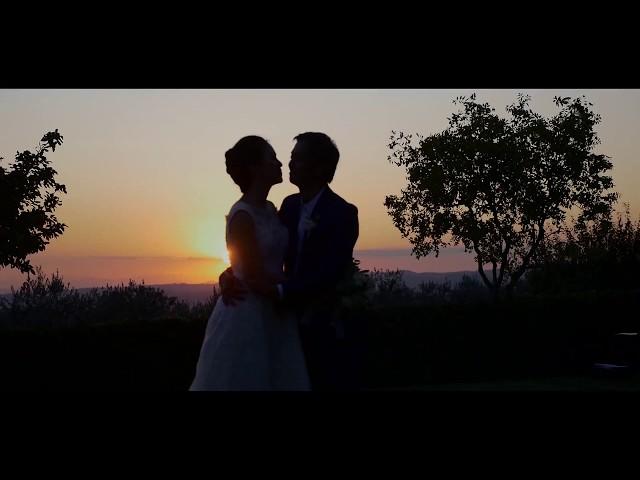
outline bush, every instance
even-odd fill
[[[640,317],[636,313],[640,307],[640,291],[581,293],[571,295],[523,296],[498,303],[490,301],[470,301],[463,303],[384,305],[372,306],[360,314],[367,319],[368,331],[367,337],[366,384],[370,387],[405,386],[431,383],[588,374],[594,361],[602,361],[607,343],[616,332],[640,332]]]
[[[564,226],[560,233],[550,238],[545,246],[544,260],[526,277],[529,291],[535,294],[551,292],[568,292],[635,289],[640,287],[640,220],[635,225],[631,220],[628,203],[624,213],[618,213],[615,218],[610,214],[590,223],[578,222]]]
[[[12,289],[12,296],[0,302],[0,325],[6,328],[57,327],[67,327],[79,325],[156,321],[169,318],[191,320],[207,320],[219,297],[218,291],[214,288],[208,301],[190,305],[173,297],[169,297],[163,290],[130,281],[128,285],[124,284],[97,289],[93,289],[86,293],[81,293],[64,282],[58,271],[47,278],[38,266],[35,276],[29,276],[18,290]]]

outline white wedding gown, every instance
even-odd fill
[[[244,300],[228,307],[219,299],[208,321],[191,390],[241,391],[286,390],[310,390],[310,384],[300,340],[296,318],[284,309],[275,310],[273,300],[253,293],[248,293]],[[229,222],[235,213],[242,210],[250,214],[254,221],[259,247],[267,271],[274,273],[282,272],[284,257],[288,241],[288,231],[279,220],[275,206],[270,201],[266,209],[256,208],[242,201],[238,201],[232,207],[227,217],[227,243]],[[233,272],[238,279],[243,280],[243,266],[232,259]]]

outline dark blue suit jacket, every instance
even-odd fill
[[[310,218],[315,224],[303,244],[299,258],[297,258],[298,238],[298,226],[302,205],[300,193],[285,198],[279,211],[280,220],[289,230],[289,245],[285,260],[285,272],[287,279],[283,285],[284,299],[304,304],[314,297],[333,293],[337,284],[343,277],[353,258],[353,250],[358,237],[359,229],[357,208],[340,197],[327,186],[315,206]]]

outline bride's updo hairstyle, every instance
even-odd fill
[[[271,145],[263,138],[259,136],[251,135],[242,138],[230,149],[225,152],[225,158],[226,170],[233,180],[240,188],[243,194],[248,189],[252,181],[251,171],[250,167],[257,165],[263,160],[266,149]]]

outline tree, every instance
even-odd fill
[[[581,220],[594,219],[609,212],[618,194],[606,192],[613,187],[612,178],[603,174],[613,166],[608,156],[592,152],[599,141],[594,128],[601,120],[584,98],[553,98],[559,112],[551,118],[545,118],[529,109],[530,96],[518,95],[516,102],[506,108],[507,118],[499,117],[488,103],[479,104],[474,96],[457,98],[454,103],[463,107],[449,118],[449,126],[444,131],[425,137],[418,135],[417,145],[410,134],[391,132],[389,162],[406,169],[407,185],[398,196],[386,196],[385,203],[394,224],[412,245],[412,253],[418,258],[434,253],[437,258],[441,247],[462,244],[467,252],[474,253],[481,281],[498,297],[503,285],[510,292],[535,259],[549,229],[558,228],[571,208],[579,208]],[[492,267],[488,274],[484,269],[485,264]]]
[[[640,281],[638,274],[640,267],[640,219],[633,223],[630,211],[630,205],[625,203],[624,212],[617,212],[616,218],[611,214],[590,222],[569,222],[557,235],[551,236],[545,244],[535,269],[527,273],[527,280],[530,287],[536,293],[616,289],[617,290],[638,288]]]
[[[57,145],[62,145],[63,137],[57,129],[44,135],[35,153],[29,151],[17,152],[14,163],[8,168],[0,167],[0,267],[9,267],[18,269],[23,273],[35,274],[34,270],[26,256],[45,250],[50,241],[63,233],[66,225],[58,221],[54,214],[55,209],[61,205],[59,192],[66,193],[66,186],[55,182],[56,171],[50,166],[50,162],[45,155],[49,150],[55,151]]]

